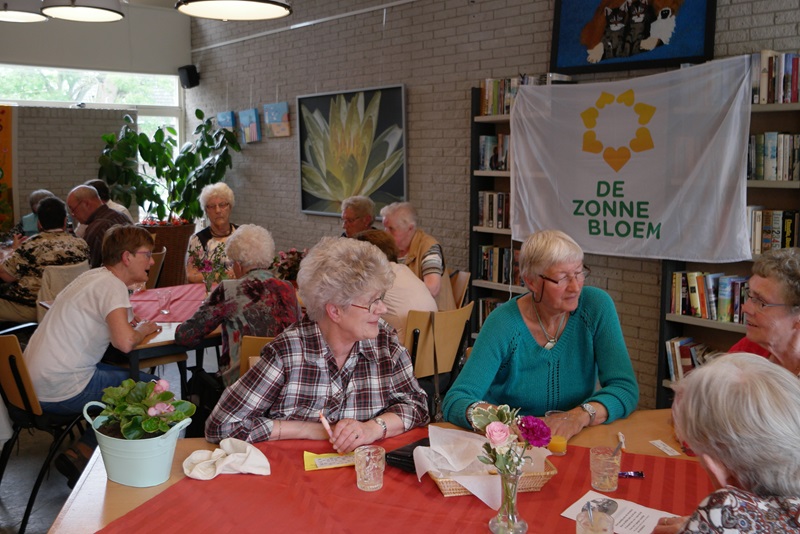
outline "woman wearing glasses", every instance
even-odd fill
[[[356,240],[328,237],[321,240],[303,259],[298,277],[299,294],[308,311],[304,318],[285,330],[263,349],[260,361],[225,392],[206,423],[206,439],[213,443],[230,436],[250,442],[286,439],[328,439],[338,452],[349,452],[359,447],[428,423],[427,400],[414,377],[410,358],[391,327],[379,317],[387,310],[382,298],[393,282],[394,276],[386,256],[374,245]]]
[[[584,428],[627,416],[637,407],[639,390],[613,302],[607,293],[595,287],[583,287],[590,270],[583,265],[583,251],[572,238],[560,231],[546,230],[531,235],[522,246],[520,256],[520,273],[530,293],[512,299],[492,312],[484,323],[470,357],[444,400],[444,416],[452,423],[468,428],[472,426],[471,415],[476,407],[507,404],[527,415],[544,416],[548,410],[569,411],[569,416],[548,422],[553,433],[569,438]]]
[[[730,352],[749,352],[769,357],[767,358],[800,377],[800,249],[796,248],[774,249],[761,255],[753,264],[752,275],[748,281],[749,295],[742,308],[746,316],[747,333],[745,338],[730,348]]]
[[[198,232],[191,237],[188,245],[186,269],[187,281],[191,283],[200,283],[204,282],[203,276],[197,266],[204,258],[213,260],[215,258],[227,265],[226,278],[235,278],[232,268],[232,264],[224,253],[224,243],[237,227],[230,222],[230,216],[234,203],[234,195],[230,187],[223,183],[215,183],[204,187],[200,195],[199,200],[209,222],[209,226]],[[214,254],[215,250],[222,245],[220,252],[221,257]]]

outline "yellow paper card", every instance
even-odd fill
[[[315,454],[304,450],[304,467],[306,471],[335,468],[339,467],[352,466],[355,462],[353,452],[342,455],[337,453]]]

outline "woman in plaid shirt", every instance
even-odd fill
[[[392,286],[394,276],[385,255],[375,245],[350,239],[328,237],[321,240],[302,261],[298,278],[299,294],[308,311],[302,320],[289,327],[263,350],[260,361],[225,392],[206,423],[206,438],[213,443],[230,436],[251,442],[281,439],[329,439],[337,451],[345,452],[428,423],[427,398],[414,377],[410,357],[391,327],[379,317],[387,311],[382,299],[384,292]],[[321,413],[331,424],[330,436],[320,421]]]

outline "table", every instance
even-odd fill
[[[295,440],[256,444],[267,455],[273,469],[270,476],[235,475],[221,476],[211,481],[196,481],[183,476],[181,463],[193,450],[217,448],[200,438],[179,440],[170,480],[154,488],[129,488],[107,480],[103,464],[96,451],[50,531],[57,534],[93,532],[109,525],[108,531],[138,532],[167,531],[213,532],[234,531],[362,532],[401,533],[433,531],[466,533],[486,531],[486,523],[496,513],[473,496],[444,497],[427,475],[419,483],[415,475],[387,466],[383,490],[371,494],[357,490],[352,467],[308,472],[302,471],[302,451],[331,452],[328,442]],[[530,532],[574,532],[574,522],[559,515],[565,508],[589,490],[588,445],[615,443],[618,430],[626,434],[628,452],[622,461],[622,470],[645,470],[646,480],[622,479],[615,497],[678,514],[688,514],[713,488],[698,462],[684,455],[670,459],[648,442],[658,438],[677,450],[681,450],[672,433],[669,410],[636,411],[628,419],[587,429],[570,441],[567,456],[550,458],[559,471],[540,492],[520,493],[518,501],[520,512],[530,525]],[[387,451],[411,442],[427,434],[423,427],[382,442]],[[247,523],[247,514],[259,517],[260,524]],[[179,503],[187,510],[175,510]],[[126,515],[144,503],[142,509]]]

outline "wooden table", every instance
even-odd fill
[[[50,530],[54,534],[95,532],[183,480],[182,462],[192,452],[199,449],[214,450],[216,446],[198,438],[179,440],[170,479],[162,485],[150,488],[135,488],[123,486],[107,480],[102,460],[96,452]],[[625,433],[628,453],[661,457],[667,456],[648,441],[660,439],[680,452],[680,447],[673,437],[669,410],[636,411],[628,419],[587,429],[570,441],[568,446],[576,447],[565,456],[552,460],[560,472],[540,493],[520,495],[520,509],[523,516],[531,524],[535,523],[536,515],[543,513],[541,507],[545,507],[547,514],[559,515],[563,509],[542,501],[560,492],[562,488],[583,493],[590,488],[574,487],[573,481],[559,476],[567,477],[570,456],[585,452],[577,446],[616,443],[618,430]],[[414,476],[387,466],[387,480],[383,491],[374,493],[353,492],[357,498],[367,502],[379,496],[384,499],[392,497],[390,484],[397,486],[399,479],[408,492],[425,492],[427,501],[435,509],[448,510],[457,505],[477,512],[488,520],[494,513],[472,496],[443,498],[427,476],[419,483]],[[676,493],[689,491],[697,484],[699,497],[692,507],[708,492],[710,485],[698,465],[682,454],[674,460],[675,464],[692,467],[694,480],[684,488],[674,488]],[[296,443],[295,449],[317,451],[325,442],[275,442],[267,454],[276,477],[277,449],[279,445]],[[154,519],[160,531],[180,529],[181,518],[158,518],[158,511],[154,517],[148,517],[146,512],[141,516],[142,524]],[[302,467],[298,467],[297,486],[302,486],[301,478],[317,476],[314,480],[322,481],[332,473],[315,472],[303,474]],[[263,494],[264,531],[268,531],[270,512],[271,494]],[[400,438],[407,436],[406,442],[414,441],[424,429],[416,430],[392,439],[392,447],[399,446]],[[300,508],[326,505],[310,495],[296,505]],[[436,531],[441,533],[455,531],[455,525],[446,526],[443,522]],[[212,491],[205,482],[187,480],[206,491]],[[389,514],[401,513],[403,503],[395,510],[387,509],[385,520],[390,520]],[[320,482],[319,493],[337,490],[324,488],[324,482]],[[642,481],[627,479],[631,488]],[[244,478],[230,478],[229,480],[245,482]],[[569,525],[570,521],[562,518],[556,519]],[[691,509],[674,511],[678,513],[688,513]],[[623,493],[618,497],[631,499]],[[672,494],[673,487],[664,489]],[[534,527],[530,532],[538,532]]]

